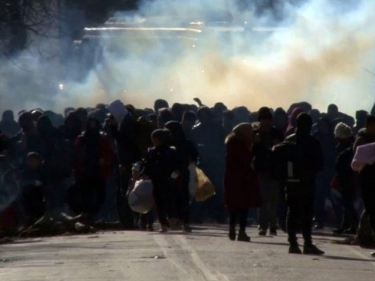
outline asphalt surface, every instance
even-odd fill
[[[350,281],[375,280],[375,258],[370,258],[370,250],[362,249],[357,246],[338,245],[333,242],[340,238],[330,236],[328,230],[313,237],[315,243],[326,252],[326,256],[289,255],[285,234],[281,233],[276,237],[259,237],[255,228],[251,228],[248,232],[252,238],[252,243],[228,241],[226,226],[205,226],[196,227],[191,235],[178,232],[171,232],[167,234],[140,232],[123,232],[115,231],[79,236],[68,236],[20,240],[7,244],[0,245],[0,281],[15,281],[67,280],[76,281],[116,280],[159,281],[165,280],[220,281],[279,280]]]

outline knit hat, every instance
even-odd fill
[[[353,135],[353,133],[351,127],[346,124],[342,122],[341,122],[337,124],[334,131],[334,134],[337,139],[347,139],[352,137]]]

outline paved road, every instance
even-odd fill
[[[187,235],[176,232],[164,235],[156,233],[134,232],[109,232],[90,235],[21,240],[10,244],[0,245],[0,281],[40,281],[44,280],[63,281],[67,280],[76,281],[118,280],[157,281],[187,280],[192,281],[233,281],[280,280],[349,281],[375,280],[375,260],[369,256],[369,251],[355,246],[334,245],[333,238],[325,235],[315,236],[315,243],[328,253],[325,257],[318,257],[287,254],[288,247],[285,234],[274,237],[259,237],[255,228],[249,230],[253,243],[231,242],[227,239],[225,227],[216,226],[200,226],[194,233]]]

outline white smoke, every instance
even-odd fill
[[[159,32],[152,34],[145,40],[135,40],[136,32],[130,37],[102,38],[101,43],[104,59],[94,67],[83,84],[66,81],[67,91],[50,99],[37,93],[30,86],[24,100],[7,98],[12,89],[2,89],[2,105],[18,108],[31,106],[27,103],[31,100],[43,107],[47,106],[60,111],[67,106],[92,106],[99,102],[109,102],[117,97],[138,107],[150,107],[156,98],[163,98],[171,102],[191,103],[194,97],[200,97],[205,104],[212,105],[220,100],[230,107],[244,105],[255,111],[263,105],[287,108],[292,102],[307,101],[324,112],[328,104],[336,103],[342,111],[353,115],[356,109],[370,109],[374,101],[375,77],[365,70],[375,69],[375,24],[372,13],[375,9],[375,1],[342,1],[312,0],[295,6],[286,1],[278,7],[278,14],[283,16],[283,20],[276,21],[271,13],[258,16],[253,9],[238,9],[237,1],[157,0],[144,2],[136,13],[118,14],[135,20],[144,18],[155,27],[174,27],[185,26],[189,21],[206,23],[189,27],[202,30],[198,37],[197,41],[185,38],[192,35],[167,40],[160,37]],[[221,32],[209,27],[210,23],[218,27],[231,26],[238,30],[245,26],[248,32]]]

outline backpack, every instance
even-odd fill
[[[272,177],[276,180],[285,183],[299,183],[312,171],[309,167],[309,163],[311,162],[311,157],[308,148],[304,145],[295,141],[295,140],[291,138],[278,145],[273,148],[272,153],[272,157],[271,161],[272,165]]]

